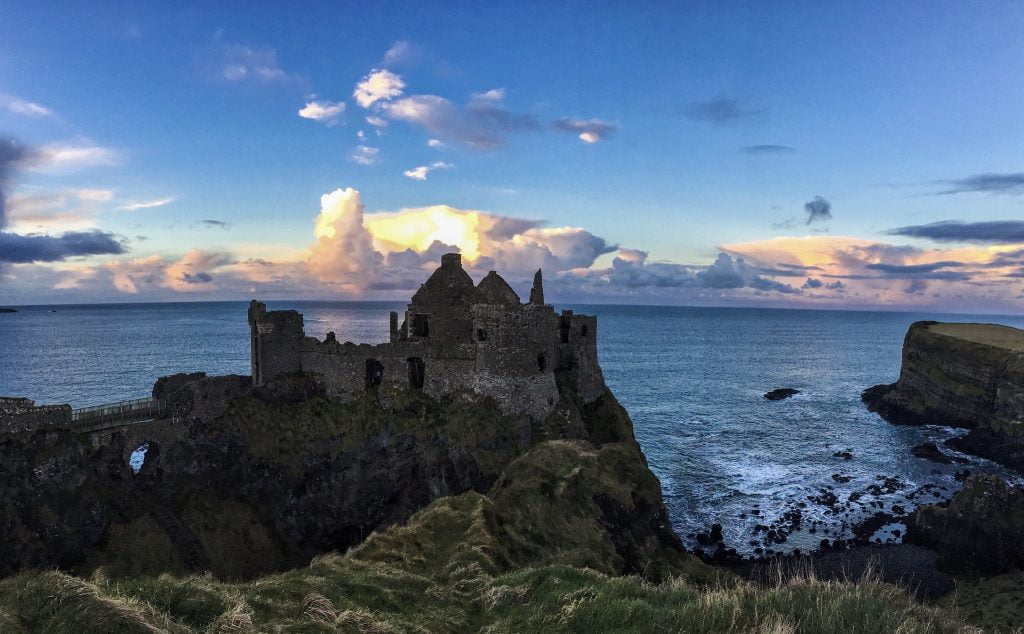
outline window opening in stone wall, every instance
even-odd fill
[[[477,329],[477,340],[480,341],[486,341],[487,339],[487,331],[484,329]]]
[[[586,337],[588,333],[588,327],[585,323],[581,328],[581,335],[582,337]]]
[[[546,354],[542,353],[538,355],[537,360],[538,367],[540,372],[544,372],[547,366],[547,359]]]
[[[563,317],[560,321],[559,327],[560,337],[560,343],[569,343],[570,325],[568,319]]]
[[[373,388],[380,385],[383,379],[384,367],[382,363],[375,359],[366,359],[366,367],[365,384],[367,389]]]
[[[409,379],[409,385],[411,389],[418,390],[422,390],[425,378],[425,365],[423,359],[418,357],[407,358]]]
[[[412,315],[412,335],[418,337],[429,337],[429,315],[420,313],[417,313]]]

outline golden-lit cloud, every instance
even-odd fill
[[[399,251],[410,248],[416,251],[423,251],[436,241],[448,245],[456,246],[467,260],[474,261],[480,256],[480,212],[458,210],[448,206],[438,205],[425,208],[404,210],[396,213],[374,214],[368,218],[366,225],[376,244],[384,251]]]

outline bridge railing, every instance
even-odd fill
[[[72,410],[72,426],[77,428],[90,427],[110,426],[144,421],[163,417],[167,411],[166,400],[160,399],[144,398]]]

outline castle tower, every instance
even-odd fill
[[[248,312],[251,341],[251,369],[254,386],[260,386],[279,374],[301,370],[301,343],[304,337],[303,315],[294,310],[276,311],[268,312],[264,303],[252,299]]]

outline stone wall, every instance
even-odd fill
[[[231,400],[243,396],[252,390],[252,377],[241,375],[229,375],[209,377],[203,372],[187,374],[183,373],[159,378],[153,387],[153,399],[164,399],[167,405],[166,417],[183,423],[195,421],[209,421],[223,413]]]
[[[66,404],[44,405],[36,405],[31,399],[16,397],[0,397],[0,433],[15,433],[46,428],[60,428],[69,426],[71,422],[71,406]]]

